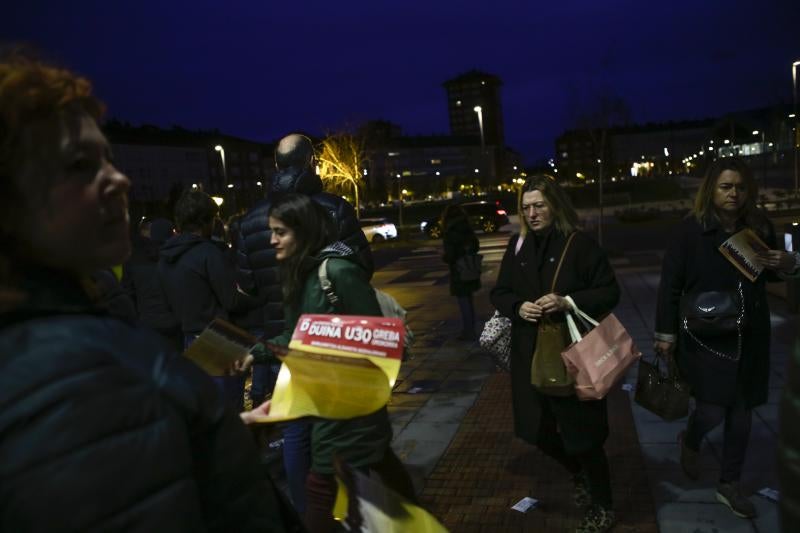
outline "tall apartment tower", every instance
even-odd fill
[[[480,136],[479,114],[475,111],[476,106],[480,106],[483,125],[484,143],[488,146],[504,146],[504,132],[500,94],[501,80],[493,75],[473,70],[445,82],[444,86],[447,92],[451,134],[455,136]]]

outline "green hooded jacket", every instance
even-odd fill
[[[286,328],[282,334],[273,338],[269,342],[284,346],[288,345],[300,315],[305,314],[339,314],[373,316],[382,316],[381,310],[372,287],[369,282],[367,271],[359,264],[357,256],[344,244],[337,242],[327,247],[309,263],[309,269],[298,307],[285,303]],[[386,406],[371,414],[347,420],[336,420],[318,419],[313,422],[311,441],[312,459],[311,471],[322,474],[333,474],[333,455],[337,454],[353,467],[366,467],[381,460],[391,440],[392,432]],[[318,267],[327,257],[327,275],[340,301],[335,309],[321,288],[318,273]]]

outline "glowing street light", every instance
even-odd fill
[[[225,200],[221,197],[217,196],[211,196],[212,200],[215,202],[218,207],[222,205],[224,201]]]
[[[478,117],[479,126],[480,132],[481,143],[482,153],[485,149],[484,132],[483,126],[482,107],[478,105],[473,108],[476,113]]]
[[[225,153],[224,149],[221,145],[217,145],[214,147],[215,151],[220,152],[221,160],[222,164],[223,176],[224,184],[228,185],[227,184],[227,175],[226,166]]]

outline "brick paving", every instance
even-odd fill
[[[578,524],[581,514],[572,502],[572,484],[570,476],[559,465],[513,435],[510,386],[510,376],[506,373],[497,373],[487,380],[476,402],[468,412],[449,447],[427,479],[422,494],[422,503],[453,532],[529,531],[534,532],[570,531]],[[610,464],[617,522],[615,532],[657,532],[655,513],[628,399],[622,390],[616,389],[609,397],[610,436],[606,448]],[[524,514],[509,508],[526,495],[540,500],[538,507]]]

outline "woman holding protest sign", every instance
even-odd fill
[[[383,316],[365,268],[358,261],[358,256],[342,242],[331,242],[334,234],[330,217],[324,208],[305,195],[288,193],[274,203],[269,215],[269,225],[272,232],[272,244],[281,267],[286,326],[284,333],[268,341],[273,344],[288,346],[300,315],[305,314],[333,314]],[[337,487],[333,463],[334,455],[356,469],[377,471],[386,485],[413,501],[413,487],[406,471],[389,446],[392,434],[386,406],[373,413],[346,420],[315,419],[311,425],[311,466],[305,481],[305,522],[310,531],[332,531],[336,526],[332,513]],[[322,287],[318,273],[319,267],[327,259],[326,272],[339,300],[334,306]],[[255,358],[264,358],[269,354],[261,352]],[[291,477],[297,472],[286,472]]]

